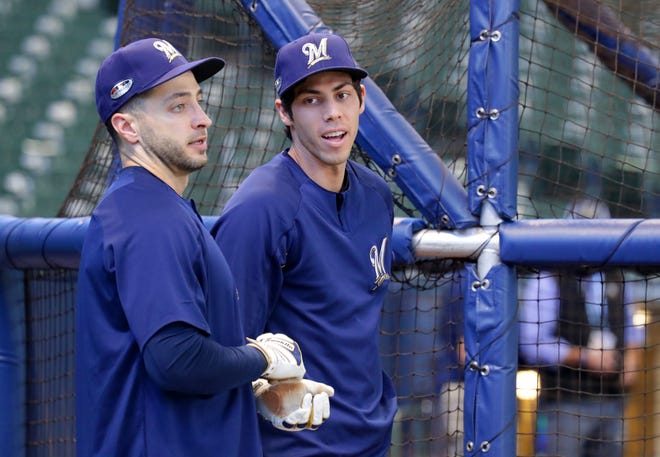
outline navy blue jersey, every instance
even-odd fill
[[[347,165],[348,189],[339,193],[327,191],[311,180],[285,151],[252,172],[230,199],[212,232],[221,247],[236,279],[247,335],[255,336],[265,331],[285,333],[299,342],[309,378],[334,386],[330,418],[317,431],[294,433],[277,430],[268,422],[262,420],[261,429],[265,456],[382,456],[390,446],[392,421],[396,410],[396,396],[390,379],[382,370],[378,346],[380,312],[389,281],[391,257],[390,246],[393,218],[392,195],[386,183],[366,167],[349,161]]]
[[[92,215],[83,245],[78,283],[76,374],[77,447],[79,456],[166,457],[262,456],[254,400],[250,384],[212,395],[196,396],[163,391],[147,375],[141,352],[149,338],[162,327],[174,322],[183,322],[195,327],[225,346],[242,346],[245,342],[234,283],[225,259],[189,201],[182,198],[171,188],[143,168],[131,167],[122,170]]]

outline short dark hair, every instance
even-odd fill
[[[117,112],[134,112],[138,110],[142,109],[144,100],[141,93],[133,97],[124,104]],[[119,144],[120,139],[118,134],[112,125],[111,117],[107,121],[105,125],[111,137],[116,144]]]

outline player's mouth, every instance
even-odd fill
[[[207,138],[204,136],[205,137],[201,137],[194,140],[189,143],[190,145],[198,147],[206,147],[206,142]]]
[[[342,139],[346,136],[347,132],[345,131],[335,131],[333,132],[327,133],[322,135],[323,138],[327,140],[334,141],[338,141]]]

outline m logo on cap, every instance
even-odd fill
[[[154,48],[164,53],[168,59],[170,63],[174,60],[173,59],[179,56],[183,56],[179,52],[173,45],[168,42],[164,40],[158,40],[153,43]]]
[[[332,59],[327,54],[327,38],[322,38],[320,42],[318,47],[313,43],[305,43],[302,48],[302,51],[304,55],[308,56],[308,62],[307,67],[309,68],[321,61]]]

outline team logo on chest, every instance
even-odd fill
[[[388,240],[386,236],[381,243],[380,252],[377,245],[373,245],[370,250],[370,260],[375,272],[375,278],[373,286],[371,290],[376,290],[382,283],[390,278],[390,276],[386,270],[385,265],[385,254]]]
[[[308,57],[307,69],[311,67],[317,63],[324,60],[330,60],[331,58],[327,53],[327,38],[323,38],[317,47],[314,43],[305,43],[302,47],[302,53]]]

